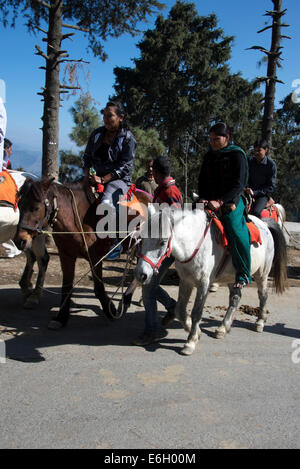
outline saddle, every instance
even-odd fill
[[[278,224],[279,216],[278,211],[274,204],[275,204],[274,200],[271,198],[270,198],[266,206],[262,211],[261,214],[261,218],[273,218]]]
[[[262,244],[262,242],[260,232],[256,225],[251,221],[247,222],[246,223],[246,224],[248,228],[250,236],[250,243],[253,244]],[[213,216],[213,221],[220,235],[220,241],[222,244],[224,248],[229,246],[228,238],[227,238],[224,227],[222,223],[218,218],[214,217]]]
[[[0,173],[0,205],[14,208],[15,212],[17,210],[18,198],[18,189],[17,185],[15,181],[8,171],[4,170]]]
[[[147,205],[152,197],[151,195],[143,191],[136,188],[135,184],[132,184],[125,195],[121,198],[120,202],[120,206],[125,207],[134,211],[135,211],[144,218],[148,217],[147,216]],[[86,195],[91,205],[100,203],[103,194],[104,186],[99,183],[96,187],[85,185],[85,191]]]

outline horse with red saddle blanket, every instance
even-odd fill
[[[16,242],[19,249],[26,250],[31,246],[32,240],[49,225],[53,228],[53,238],[58,249],[63,275],[60,310],[57,315],[49,324],[49,328],[58,329],[66,325],[69,319],[71,296],[73,289],[76,259],[80,257],[84,258],[89,262],[94,283],[94,291],[101,304],[104,314],[111,319],[119,317],[112,301],[107,295],[102,278],[102,263],[103,259],[110,249],[110,241],[107,233],[100,233],[98,228],[101,220],[97,212],[98,202],[89,200],[83,182],[71,185],[65,185],[57,183],[52,179],[39,181],[27,180],[21,190],[20,209],[20,220],[16,237]],[[126,202],[137,201],[130,208],[138,212],[138,203],[147,205],[149,201],[148,195],[135,191],[132,187],[131,194],[123,198],[123,203],[128,211],[128,224],[136,217],[138,213],[130,213]]]

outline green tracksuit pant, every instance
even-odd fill
[[[250,274],[251,268],[250,243],[250,234],[246,224],[246,220],[244,214],[245,204],[241,196],[236,208],[236,209],[222,216],[222,220],[232,253],[232,261],[236,271],[236,282],[245,281],[251,284],[251,278]]]

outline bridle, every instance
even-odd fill
[[[23,223],[21,218],[21,220],[19,224],[19,229],[39,234],[42,233],[43,229],[49,225],[53,224],[56,220],[57,215],[59,208],[58,210],[57,198],[58,197],[54,196],[53,201],[53,207],[51,207],[51,203],[47,197],[44,201],[45,210],[45,214],[43,218],[39,223],[37,227],[33,227]]]
[[[149,258],[147,256],[140,254],[140,258],[147,262],[152,268],[154,272],[154,274],[158,274],[159,269],[164,259],[171,256],[172,245],[173,233],[173,229],[171,226],[171,234],[169,238],[168,243],[167,249],[163,255],[160,258],[156,264]],[[191,256],[186,260],[182,261],[177,261],[183,264],[185,264],[191,261],[197,254],[211,226],[214,216],[215,215],[210,215],[210,220],[205,229],[202,236],[199,241]]]
[[[165,252],[160,258],[156,264],[148,257],[144,255],[140,254],[139,257],[148,263],[149,263],[153,270],[155,274],[158,274],[159,269],[164,259],[171,256],[171,247],[173,235],[173,230],[171,230],[171,234],[169,239],[168,242],[167,250]]]

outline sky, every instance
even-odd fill
[[[42,143],[41,120],[43,105],[37,93],[44,84],[44,72],[38,68],[44,65],[44,59],[33,54],[36,44],[45,50],[45,45],[42,41],[43,34],[39,33],[35,36],[28,33],[20,17],[14,29],[0,27],[1,58],[0,77],[6,83],[6,107],[8,120],[6,136],[14,143],[15,148],[27,150],[41,150]],[[258,64],[263,54],[257,51],[245,49],[254,45],[261,45],[269,49],[271,44],[271,29],[257,35],[257,31],[266,26],[265,22],[271,18],[263,16],[266,10],[273,10],[272,0],[253,0],[249,1],[231,0],[194,0],[194,4],[200,16],[216,13],[218,20],[218,26],[224,30],[224,34],[235,37],[229,64],[232,73],[240,72],[244,78],[249,79],[266,75],[266,67],[264,63],[259,69]],[[68,49],[71,58],[82,59],[90,62],[80,80],[83,90],[89,92],[95,100],[100,111],[114,91],[113,87],[115,80],[113,72],[114,67],[133,67],[132,59],[139,57],[139,50],[136,46],[143,36],[132,37],[128,35],[124,35],[117,39],[108,39],[104,45],[108,58],[104,63],[87,52],[87,41],[82,32],[76,32],[73,41],[69,40],[64,41],[64,47]],[[283,28],[283,32],[293,39],[283,39],[283,68],[279,69],[276,76],[285,83],[276,85],[276,107],[280,101],[291,92],[299,88],[298,96],[300,97],[300,69],[299,60],[300,30],[299,26],[300,0],[283,0],[283,8],[287,8],[287,13],[284,17],[285,23],[289,24],[290,28]],[[71,96],[63,102],[60,112],[60,126],[59,149],[76,149],[69,137],[73,124],[70,109],[78,97]],[[145,30],[154,28],[155,15],[140,25],[140,29]],[[174,0],[160,0],[167,6],[161,14],[167,16],[171,7],[177,2]],[[260,90],[264,93],[264,87]]]

